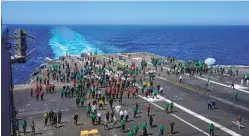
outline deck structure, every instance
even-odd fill
[[[209,135],[208,124],[213,123],[215,127],[215,135],[223,136],[228,135],[238,136],[242,135],[246,136],[249,132],[248,126],[249,124],[249,90],[247,85],[241,86],[240,83],[243,75],[249,72],[249,68],[245,67],[239,67],[239,74],[232,78],[227,74],[222,75],[214,72],[210,75],[209,73],[203,73],[201,77],[197,74],[190,76],[186,73],[181,73],[183,82],[179,84],[179,75],[174,74],[171,70],[168,76],[167,70],[172,68],[172,63],[157,55],[150,53],[124,53],[120,54],[108,54],[95,56],[99,62],[95,67],[102,67],[104,62],[114,71],[113,76],[118,77],[117,67],[120,66],[135,64],[135,66],[141,67],[141,62],[143,59],[147,62],[146,73],[144,79],[145,83],[149,81],[148,71],[156,69],[151,62],[151,58],[161,58],[166,61],[162,66],[158,66],[153,83],[154,88],[159,84],[163,89],[163,94],[158,94],[158,98],[146,97],[142,94],[140,88],[137,98],[127,98],[126,88],[124,91],[122,109],[127,110],[129,114],[129,119],[126,125],[126,130],[133,129],[133,124],[138,124],[140,128],[139,135],[142,135],[141,126],[142,122],[147,122],[149,125],[149,119],[145,107],[148,103],[152,106],[151,113],[154,119],[154,127],[148,127],[148,133],[154,136],[159,134],[159,125],[164,125],[165,129],[165,133],[170,133],[170,128],[169,124],[173,119],[175,123],[175,131],[173,135],[180,136],[194,136]],[[35,79],[31,84],[15,85],[14,90],[14,96],[16,108],[18,113],[17,118],[21,120],[26,119],[28,123],[27,131],[31,131],[30,124],[33,119],[37,128],[36,132],[43,136],[79,136],[81,130],[92,129],[99,129],[100,135],[107,136],[124,136],[129,134],[121,132],[120,123],[116,127],[112,128],[112,123],[108,123],[109,131],[105,130],[102,124],[93,126],[90,118],[86,116],[86,110],[82,107],[77,107],[75,103],[75,97],[69,98],[61,98],[60,91],[64,85],[72,87],[72,80],[68,83],[50,79],[50,83],[55,85],[55,94],[49,94],[45,93],[44,100],[40,100],[36,101],[34,97],[30,97],[30,89],[35,87],[37,83]],[[43,114],[52,110],[58,112],[59,108],[62,112],[62,123],[58,125],[59,129],[49,126],[44,127],[44,123]],[[66,62],[70,63],[72,72],[76,62],[77,68],[81,69],[85,66],[85,62],[82,58],[74,56],[69,57],[65,55],[64,60],[54,60],[55,63],[61,63]],[[164,104],[174,102],[174,108],[172,113],[167,114],[164,110]],[[216,100],[216,109],[208,110],[207,102],[210,98]],[[233,123],[239,114],[242,118],[242,125],[246,128],[240,129]],[[136,118],[133,118],[132,107],[138,102],[138,114]],[[72,121],[75,113],[79,114],[79,126],[74,125]],[[105,119],[105,113],[111,110],[107,101],[101,116]],[[209,91],[205,89],[209,77],[213,90]],[[239,94],[236,102],[233,93],[236,88]],[[41,75],[45,77],[47,76],[46,68],[41,70]],[[114,107],[120,106],[118,99],[114,100]],[[235,84],[235,89],[229,88],[233,81]],[[119,113],[114,109],[116,116],[119,120]],[[112,57],[113,60],[109,66],[107,63]],[[105,68],[106,72],[110,74],[110,68]],[[87,97],[87,103],[94,99]],[[138,83],[136,83],[137,88],[142,86]],[[98,88],[104,92],[105,88]],[[43,88],[47,87],[42,82]],[[176,59],[175,64],[180,63]],[[136,76],[137,79],[143,76]],[[61,72],[65,72],[64,68]],[[236,67],[232,69],[235,71]]]

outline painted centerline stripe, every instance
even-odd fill
[[[182,106],[174,102],[175,107],[176,107],[182,110],[183,111],[184,111],[195,117],[196,117],[201,120],[209,124],[211,123],[216,127],[229,134],[229,135],[236,136],[241,136],[241,135],[221,125],[202,116]],[[146,100],[154,105],[163,109],[163,108],[159,106],[154,103],[149,101],[145,98],[140,95],[138,95],[140,98],[141,96],[141,98]],[[171,103],[172,101],[167,99],[163,97],[165,102]],[[168,80],[162,77],[159,78],[169,81]],[[203,131],[202,129],[201,131]]]
[[[209,136],[209,134],[202,130],[190,123],[186,121],[178,116],[174,114],[169,114],[171,115],[183,122],[197,130],[202,133],[208,136]],[[149,102],[155,106],[162,110],[163,110],[165,109],[160,106],[150,101],[149,101],[144,97],[140,95],[137,95],[140,97],[145,100]]]
[[[198,90],[194,89],[191,87],[181,84],[180,83],[171,81],[163,77],[157,76],[156,76],[157,78],[167,81],[171,83],[182,87],[186,89],[191,90],[195,92],[203,94],[208,96],[221,102],[235,107],[238,108],[239,108],[245,111],[249,112],[249,108],[245,107],[241,105],[235,104],[231,102],[215,96],[205,94],[205,93]],[[202,80],[206,80],[207,82],[207,79],[202,78]],[[230,87],[231,86],[225,85],[226,87]],[[195,78],[201,78],[199,77],[195,76],[197,77]],[[245,91],[247,93],[249,93],[249,92]],[[223,85],[220,83],[219,83],[219,84]],[[213,82],[215,81],[210,81]],[[216,81],[215,83],[217,83]],[[244,91],[243,89],[242,91]]]
[[[197,114],[197,113],[190,110],[174,102],[174,106],[182,110],[183,111],[184,111],[195,117],[196,117],[201,120],[209,124],[211,123],[216,127],[229,134],[229,135],[236,136],[241,136],[241,135],[221,125],[202,116],[202,115]],[[172,101],[165,98],[164,97],[164,101],[168,102],[166,103],[171,103]],[[159,106],[154,103],[149,101],[151,103],[159,108],[163,110],[163,108]],[[148,101],[148,100],[140,95],[138,96],[140,97]],[[170,115],[177,116],[173,114],[172,114]],[[201,131],[199,130],[197,131],[200,131],[201,133],[202,129]],[[194,125],[195,130],[197,127],[195,129],[195,127]]]
[[[181,84],[177,82],[174,82],[162,77],[156,76],[158,78],[169,82],[173,84],[177,85],[186,89],[191,90],[198,93],[205,95],[207,95],[207,96],[219,101],[225,104],[227,104],[233,106],[237,108],[239,108],[245,111],[249,112],[249,108],[245,107],[241,105],[235,104],[231,102],[218,97],[212,95],[206,94],[205,93],[200,91],[188,86]]]
[[[211,80],[209,81],[215,84],[229,88],[231,87],[231,85],[227,85],[217,82]],[[237,89],[237,90],[242,92],[247,93],[249,94],[249,91],[243,90],[239,88],[236,86],[235,85],[235,89]],[[209,80],[201,77],[195,76],[196,78],[206,81],[207,81]],[[185,73],[185,75],[186,75],[186,74]]]

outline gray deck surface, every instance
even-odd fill
[[[214,91],[208,92],[204,90],[206,81],[199,79],[196,77],[190,77],[186,75],[182,75],[183,79],[183,84],[178,84],[178,78],[174,74],[166,75],[166,70],[158,72],[161,74],[154,79],[154,86],[159,84],[163,87],[164,93],[161,97],[171,100],[180,105],[237,133],[244,136],[248,136],[249,132],[249,93],[245,92],[239,91],[239,98],[237,102],[233,99],[233,89],[216,84],[213,83]],[[81,130],[92,129],[96,128],[99,129],[101,136],[124,136],[129,134],[121,132],[120,124],[118,123],[117,128],[111,128],[112,123],[109,123],[110,130],[104,130],[102,125],[98,125],[92,126],[90,118],[86,117],[86,113],[85,109],[76,107],[75,98],[61,98],[59,91],[64,84],[55,81],[51,81],[56,85],[56,94],[45,94],[44,101],[37,101],[29,95],[30,91],[28,90],[36,84],[26,85],[19,85],[15,86],[14,96],[16,107],[18,113],[17,118],[20,119],[26,119],[28,122],[28,131],[30,131],[30,126],[32,119],[35,122],[38,135],[43,136],[79,136]],[[208,134],[208,123],[176,107],[175,106],[172,114],[168,114],[157,106],[163,107],[166,102],[163,98],[158,100],[159,101],[151,102],[159,106],[152,105],[152,113],[154,120],[155,127],[152,128],[148,127],[148,133],[154,136],[158,135],[159,131],[159,125],[164,124],[166,133],[170,131],[169,122],[174,119],[175,122],[175,136],[201,136],[205,134],[185,123],[187,122],[202,130]],[[139,96],[136,100],[132,98],[128,99],[125,92],[122,107],[128,111],[130,119],[128,123],[126,123],[126,128],[133,128],[133,124],[138,124],[141,128],[141,123],[145,121],[149,124],[145,106],[150,102],[142,98],[143,96],[139,89]],[[48,111],[52,109],[61,109],[63,113],[62,118],[62,124],[59,124],[60,128],[56,129],[50,126],[46,127],[43,126],[43,115],[45,111]],[[134,61],[138,65],[140,65],[140,61],[135,58],[145,58],[150,61],[150,57],[154,54],[149,54],[145,57],[141,52],[140,54],[131,54],[131,59],[126,58],[126,63],[129,64]],[[212,110],[208,110],[207,105],[207,100],[211,98],[216,100],[217,109]],[[232,121],[234,121],[238,115],[242,116],[242,125],[246,127],[239,130]],[[229,76],[224,75],[218,80],[213,80],[223,84],[230,85],[231,80]],[[138,118],[133,118],[132,108],[137,101],[139,105]],[[72,123],[74,113],[79,113],[80,120],[79,118],[80,125],[76,126]],[[215,135],[220,136],[230,135],[219,128],[215,128]],[[235,79],[235,83],[239,84],[241,79],[241,75],[238,75]],[[102,111],[104,117],[106,112],[110,109],[109,105],[105,105],[105,110]],[[241,68],[243,72],[249,71],[249,68]],[[111,54],[108,56],[115,56],[118,62],[118,55]],[[118,106],[118,101],[115,101],[114,106]],[[207,75],[203,75],[202,78],[207,78]],[[83,65],[77,61],[81,68]],[[117,111],[115,116],[119,118]],[[184,122],[176,117],[180,117]],[[249,92],[248,88],[244,90]],[[97,58],[102,59],[102,56]],[[21,126],[20,129],[22,131]]]

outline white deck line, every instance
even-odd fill
[[[197,130],[206,135],[209,136],[209,134],[199,128],[188,122],[178,116],[174,114],[170,114],[175,117],[181,121],[192,127]],[[138,96],[147,101],[154,105],[162,110],[165,110],[163,108],[156,104],[151,101],[148,100],[140,95],[138,95]],[[165,102],[165,98],[161,96],[157,95],[160,97],[160,100],[164,100]],[[104,56],[102,56],[105,58],[108,58]],[[137,85],[137,86],[141,88],[141,87]],[[107,72],[109,71],[107,70],[106,70]],[[117,76],[116,73],[115,75]]]
[[[208,96],[221,102],[235,107],[238,108],[239,108],[245,111],[249,112],[249,108],[239,105],[235,104],[231,102],[218,97],[210,95],[208,95]],[[156,77],[163,80],[167,81],[169,80],[163,77],[157,76]]]
[[[245,111],[249,112],[249,108],[239,105],[235,104],[231,102],[218,97],[210,95],[208,95],[208,96],[221,102],[235,107],[238,108],[239,108]],[[166,81],[170,81],[169,80],[163,77],[157,76],[156,77],[158,78]]]
[[[238,125],[237,122],[233,121],[231,122],[233,123],[237,126]],[[243,129],[245,126],[241,125],[240,125]]]
[[[210,80],[210,82],[211,82],[218,85],[230,88],[230,86],[229,85],[225,85],[225,84],[213,81]],[[237,88],[237,90],[242,92],[247,93],[249,94],[249,91],[243,90],[239,88],[235,87],[236,90]],[[195,77],[202,80],[206,81],[209,79],[201,78],[203,77],[193,76]],[[129,57],[125,55],[117,54],[123,56],[128,58]],[[148,62],[148,64],[152,65],[152,63]],[[162,67],[165,69],[167,69],[167,67]],[[184,75],[190,75],[188,74],[184,73],[186,74]],[[136,60],[138,59],[133,59],[135,60]],[[134,58],[130,58],[132,59]],[[139,59],[138,61],[140,61]]]
[[[202,133],[208,136],[209,136],[209,134],[202,130],[190,123],[186,121],[178,116],[174,114],[169,114],[171,115],[183,122],[197,130]],[[140,97],[145,100],[149,102],[155,106],[162,110],[163,110],[165,109],[160,106],[148,100],[142,96],[141,95],[137,95]]]
[[[224,103],[235,107],[239,108],[248,112],[249,112],[249,108],[236,104],[235,104],[231,102],[218,97],[210,95],[207,95],[210,97]],[[163,77],[157,76],[156,77],[163,80],[167,81],[169,80]]]
[[[229,135],[236,136],[241,136],[241,135],[221,125],[217,123],[202,116],[182,106],[174,102],[175,107],[176,107],[186,112],[195,117],[196,117],[201,120],[209,124],[211,123],[216,127],[229,134]],[[161,109],[163,107],[161,107],[150,101],[149,101],[145,98],[140,95],[137,96],[142,97],[140,98],[144,99],[149,102]],[[171,100],[165,98],[161,96],[159,97],[162,97],[164,100],[165,101],[169,103],[171,103]],[[199,130],[200,132],[203,131],[205,135],[205,132],[204,131],[198,128],[198,132]],[[192,127],[196,129],[198,127],[196,127],[193,125],[191,125]],[[164,78],[162,77],[161,77],[162,79]],[[105,55],[104,57],[106,58]],[[186,120],[185,122],[187,122]],[[189,124],[191,124],[190,122]]]
[[[230,88],[232,86],[230,85],[225,85],[225,84],[213,81],[210,80],[210,82],[211,82],[218,85]],[[234,88],[237,89],[237,90],[242,92],[247,93],[249,94],[249,91],[243,90],[236,87]],[[196,78],[206,81],[207,81],[209,80],[201,77],[195,76]]]
[[[249,108],[236,104],[235,104],[231,102],[220,98],[215,96],[209,95],[208,96],[210,97],[217,100],[229,105],[233,106],[237,108],[239,108],[245,111],[249,112]]]
[[[209,118],[206,118],[201,115],[186,108],[174,102],[174,106],[186,112],[195,117],[196,117],[201,120],[209,124],[211,123],[216,127],[229,134],[233,136],[241,136],[241,135],[221,125],[213,121],[208,119]],[[171,100],[165,98],[159,95],[158,96],[163,98],[160,99],[164,99],[164,101],[168,102],[166,103],[171,103]],[[153,102],[148,100],[140,95],[138,96],[140,97],[155,105]],[[160,78],[164,79],[161,77],[160,77]]]
[[[211,123],[216,127],[229,134],[229,135],[236,136],[241,136],[241,135],[221,125],[211,120],[206,118],[199,114],[197,114],[197,113],[190,110],[174,102],[175,107],[176,107],[188,113],[193,116],[194,116],[203,121],[209,124]],[[169,103],[172,101],[165,98],[164,100]]]

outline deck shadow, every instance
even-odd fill
[[[168,114],[179,112],[175,110],[174,109],[171,113],[169,110]],[[167,113],[167,112],[166,111],[166,113]]]
[[[82,123],[78,123],[77,126],[80,126],[84,124],[83,121]]]
[[[121,128],[121,126],[117,126],[119,127],[114,127],[118,129],[119,128]]]
[[[69,121],[64,121],[60,123],[59,124],[69,123],[67,122]]]
[[[157,125],[152,125],[152,129],[153,128],[157,127]]]
[[[58,128],[65,127],[65,125],[59,125]]]
[[[137,116],[134,118],[141,118],[143,116]]]
[[[35,135],[42,135],[42,132],[37,132],[39,133],[35,133]]]
[[[176,132],[173,132],[173,134],[177,134],[181,132],[178,131],[174,131]]]

